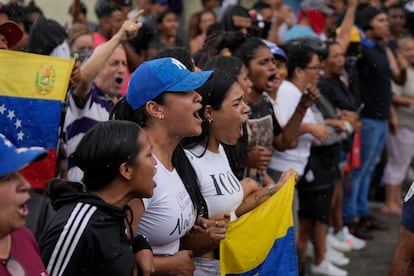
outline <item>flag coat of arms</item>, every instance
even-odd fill
[[[221,275],[280,275],[284,276],[291,275],[298,275],[298,271],[296,250],[293,223],[292,205],[295,181],[295,175],[292,175],[278,192],[259,206],[234,221],[230,222],[225,239],[220,242],[220,265]]]
[[[61,114],[74,61],[70,59],[64,59],[40,55],[0,49],[0,131],[13,143],[18,147],[39,146],[48,149],[50,155],[45,160],[32,164],[23,171],[23,175],[29,180],[33,187],[40,188],[44,186],[46,181],[54,177],[56,168],[55,160]]]

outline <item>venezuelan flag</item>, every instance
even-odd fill
[[[226,238],[220,242],[220,263],[221,275],[279,275],[283,276],[292,275],[298,275],[297,259],[293,224],[292,205],[295,181],[295,175],[292,175],[277,193],[258,207],[234,221],[230,222],[227,233]]]
[[[46,182],[55,176],[56,165],[55,160],[60,122],[63,104],[69,83],[71,72],[74,64],[73,60],[6,50],[0,50],[0,132],[18,147],[40,146],[49,150],[48,159],[32,164],[22,172],[34,187],[39,188],[44,186]]]

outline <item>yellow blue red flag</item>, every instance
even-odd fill
[[[32,186],[44,185],[45,178],[52,178],[55,173],[55,158],[58,139],[59,127],[63,104],[69,83],[72,69],[74,64],[73,60],[6,50],[0,50],[0,131],[13,143],[18,147],[39,146],[49,149],[49,158],[38,163],[33,171],[34,178],[30,177]],[[45,172],[50,176],[44,176]]]
[[[295,181],[295,175],[292,175],[276,194],[259,206],[234,221],[230,222],[225,239],[220,242],[220,268],[222,276],[227,275],[298,275],[297,259],[293,224],[292,205]]]

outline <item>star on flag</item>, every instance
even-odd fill
[[[20,119],[16,119],[16,122],[14,124],[16,128],[16,129],[20,127],[21,128],[22,127],[21,122],[21,120]]]
[[[17,139],[19,140],[23,140],[24,135],[25,135],[23,131],[21,129],[17,134],[18,138]]]
[[[14,116],[15,118],[14,110],[9,110],[8,113],[7,118],[10,118],[8,119],[13,120]]]
[[[20,128],[20,130],[21,131],[17,132],[17,139],[18,141],[22,141],[24,138],[25,134],[23,130],[22,131],[23,126],[22,124],[22,120],[16,117],[15,111],[10,109],[7,109],[6,105],[3,103],[4,104],[0,105],[0,116],[6,116],[11,121],[15,120],[13,124],[14,124],[16,130]]]

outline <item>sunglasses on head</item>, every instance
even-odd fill
[[[9,257],[9,258],[3,261],[2,262],[2,263],[6,268],[9,273],[13,276],[26,276],[27,274],[22,265],[12,256]]]

